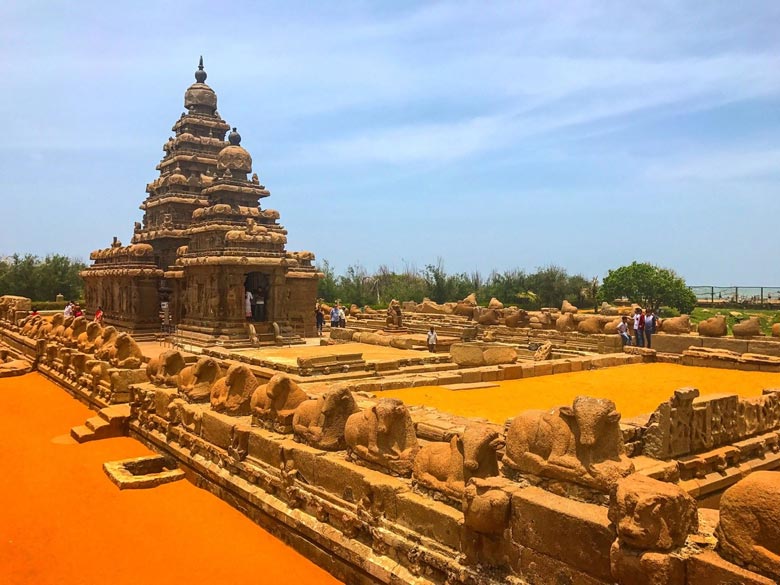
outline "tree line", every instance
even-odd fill
[[[83,261],[57,254],[48,255],[43,258],[30,254],[14,254],[10,256],[0,258],[0,295],[13,295],[27,297],[35,301],[54,301],[57,294],[62,294],[66,300],[82,298],[83,290],[83,282],[78,272],[87,268]]]
[[[517,269],[500,272],[494,271],[484,278],[479,272],[447,274],[440,259],[436,264],[428,264],[421,270],[408,266],[400,273],[383,266],[372,274],[359,264],[349,266],[343,274],[337,275],[328,262],[324,261],[319,268],[324,275],[318,286],[318,297],[330,302],[340,301],[344,304],[386,306],[392,299],[421,301],[426,297],[438,303],[458,301],[472,293],[476,294],[478,303],[484,305],[494,297],[506,305],[514,305],[527,309],[538,309],[542,307],[560,307],[564,299],[581,308],[592,308],[604,301],[611,303],[619,299],[657,310],[663,307],[670,307],[684,313],[690,313],[696,305],[696,296],[681,277],[672,270],[647,263],[637,262],[611,270],[601,283],[597,277],[588,278],[580,274],[569,274],[566,269],[556,265],[548,265],[530,273]]]
[[[587,307],[595,305],[599,279],[586,277],[580,274],[571,275],[563,267],[552,265],[540,268],[531,273],[518,269],[501,272],[494,271],[485,277],[478,271],[447,274],[441,261],[427,265],[421,270],[407,265],[401,273],[382,265],[377,271],[370,273],[360,264],[348,266],[344,274],[337,275],[328,262],[324,261],[319,267],[324,276],[318,284],[318,296],[327,301],[339,300],[346,304],[385,306],[393,299],[421,302],[425,297],[439,303],[461,300],[475,292],[478,302],[485,305],[494,297],[506,305],[515,305],[529,309],[558,306],[566,299],[578,306]]]

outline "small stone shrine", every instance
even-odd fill
[[[177,327],[178,335],[187,343],[203,346],[219,344],[230,347],[250,345],[261,339],[294,341],[297,336],[314,335],[314,321],[309,317],[315,302],[319,274],[313,265],[314,255],[310,252],[286,252],[287,232],[279,223],[279,212],[259,206],[259,200],[271,195],[252,171],[252,157],[240,144],[241,138],[235,128],[224,141],[229,125],[218,115],[216,94],[205,82],[207,76],[201,59],[194,82],[185,93],[185,111],[171,129],[176,133],[163,145],[165,155],[157,167],[161,175],[146,186],[148,196],[141,206],[144,213],[143,222],[136,222],[131,246],[123,247],[116,239],[111,247],[91,253],[92,265],[84,272],[86,305],[91,312],[102,306],[105,324],[138,333],[159,331],[163,324]]]

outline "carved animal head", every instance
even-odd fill
[[[354,413],[357,409],[356,403],[352,394],[347,388],[343,388],[327,393],[322,396],[323,403],[321,413],[326,417],[336,412]]]
[[[99,323],[95,322],[91,322],[87,324],[86,330],[87,336],[89,340],[93,340],[100,336],[102,332],[102,327]]]
[[[377,431],[380,433],[388,433],[398,422],[403,420],[407,414],[407,408],[401,400],[392,398],[383,398],[375,405],[371,409],[377,420]]]
[[[613,430],[620,420],[620,415],[617,411],[613,401],[585,396],[579,396],[574,399],[573,407],[564,406],[559,409],[560,415],[570,421],[575,423],[579,431],[579,442],[585,446],[593,446],[603,436]]]
[[[472,472],[476,471],[483,465],[497,467],[496,450],[504,446],[504,442],[497,431],[485,425],[469,425],[461,436],[457,436],[452,440],[455,440],[459,451],[463,454],[464,468]]]

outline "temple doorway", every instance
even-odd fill
[[[257,272],[251,272],[246,275],[244,283],[245,294],[245,298],[248,302],[251,309],[251,321],[256,322],[264,322],[268,320],[267,310],[270,280],[268,274]]]

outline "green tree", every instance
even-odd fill
[[[323,278],[319,280],[317,291],[318,298],[322,298],[329,302],[333,302],[339,295],[337,282],[334,270],[327,260],[323,260],[322,264],[318,267],[319,271],[323,274]]]
[[[629,301],[656,310],[662,305],[675,308],[684,313],[690,313],[696,305],[696,296],[683,279],[670,269],[659,267],[649,263],[642,263],[634,262],[630,265],[625,266],[609,271],[598,292],[598,300],[610,302],[621,297],[626,297]]]

